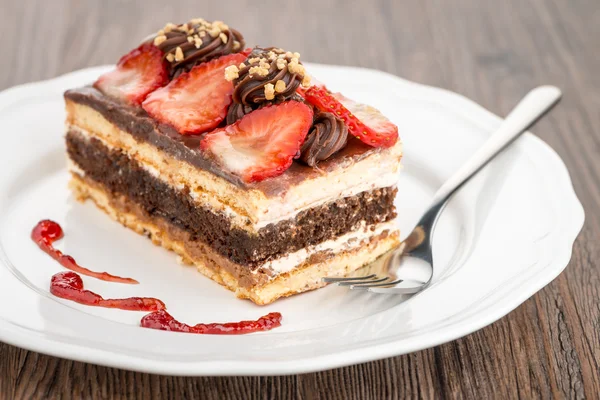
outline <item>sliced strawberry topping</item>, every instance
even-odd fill
[[[280,175],[290,167],[301,146],[312,123],[313,113],[310,107],[300,102],[294,101],[288,101],[283,103],[266,107],[249,113],[233,124],[207,134],[201,143],[201,148],[211,153],[224,168],[239,176],[247,183],[261,181],[267,178]]]
[[[312,76],[310,76],[310,87],[316,87],[322,89],[326,89],[325,85]],[[306,93],[307,89],[301,85],[297,87],[296,93],[302,97],[305,98]]]
[[[233,90],[233,84],[225,79],[224,71],[227,66],[241,64],[247,57],[244,53],[235,53],[196,66],[187,73],[183,73],[173,80],[166,86],[151,93],[142,104],[143,108],[154,118],[163,123],[170,124],[183,134],[198,134],[215,128],[225,118]]]
[[[97,89],[109,96],[126,101],[130,103],[140,105],[146,96],[151,92],[165,85],[168,81],[167,65],[163,59],[163,53],[156,47],[149,43],[146,43],[128,53],[119,60],[116,69],[102,75],[94,84]]]
[[[396,125],[391,122],[376,109],[366,105],[352,101],[338,93],[334,94],[329,93],[324,86],[311,86],[304,94],[305,99],[322,111],[332,112],[345,122],[348,127],[349,132],[363,142],[374,147],[390,147],[394,145],[398,138],[398,129]]]

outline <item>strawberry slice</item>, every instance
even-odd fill
[[[323,86],[311,86],[305,93],[305,99],[322,111],[332,112],[345,122],[350,133],[363,142],[374,147],[391,147],[398,141],[398,128],[376,109],[370,106],[355,102],[339,94],[332,94]]]
[[[208,62],[197,65],[188,72],[180,75],[171,81],[168,85],[153,92],[147,97],[142,106],[152,117],[161,122],[172,125],[182,134],[197,134],[213,129],[225,119],[233,90],[233,84],[225,79],[224,71],[227,66],[240,64],[246,59],[246,55],[242,53],[237,53],[218,58]]]
[[[201,148],[211,154],[224,168],[241,177],[243,181],[248,183],[261,181],[267,178],[280,175],[288,169],[305,139],[306,135],[312,124],[313,113],[310,107],[303,103],[295,101],[289,101],[276,105],[267,106],[249,113],[233,124],[209,133],[204,138],[201,143]]]
[[[326,90],[324,83],[323,83],[312,76],[310,76],[310,87],[314,86],[318,88],[322,88]],[[301,85],[297,87],[296,93],[302,97],[305,98],[305,94],[308,89]]]
[[[94,83],[94,87],[109,96],[137,105],[141,104],[149,93],[165,85],[168,81],[167,65],[164,61],[162,52],[155,46],[149,43],[146,43],[128,53],[119,60],[116,69],[104,74]]]

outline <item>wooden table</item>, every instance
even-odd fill
[[[596,0],[453,0],[365,0],[354,4],[341,0],[263,1],[240,1],[226,6],[223,1],[192,0],[179,3],[163,0],[130,1],[60,0],[0,0],[0,24],[2,28],[0,89],[26,82],[49,78],[84,67],[114,62],[140,39],[169,21],[180,22],[195,16],[223,20],[243,32],[249,44],[274,45],[302,53],[303,59],[323,63],[355,65],[384,70],[417,82],[443,87],[467,96],[502,116],[532,87],[550,82],[564,89],[563,103],[533,130],[559,153],[571,172],[574,186],[586,210],[587,222],[574,247],[572,261],[560,277],[503,319],[460,340],[413,354],[320,373],[282,377],[188,378],[150,375],[97,366],[50,357],[0,343],[0,398],[88,397],[187,398],[333,398],[367,398],[414,397],[437,398],[596,397],[600,392],[600,78],[600,3]]]

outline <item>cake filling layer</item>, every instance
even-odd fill
[[[267,304],[279,298],[325,286],[321,279],[324,276],[344,276],[371,262],[387,251],[398,245],[399,239],[397,231],[384,230],[379,234],[379,227],[368,237],[358,242],[354,241],[347,247],[339,248],[337,252],[329,251],[313,252],[310,257],[289,271],[274,275],[268,275],[266,271],[251,271],[222,257],[200,242],[193,239],[190,233],[172,224],[165,219],[151,216],[137,204],[124,195],[109,192],[99,184],[74,172],[70,186],[78,200],[92,199],[97,205],[114,219],[131,229],[150,238],[153,242],[177,253],[185,264],[194,264],[201,273],[235,292],[237,297],[250,299],[258,304]]]
[[[260,268],[264,263],[335,238],[363,227],[394,220],[395,212],[393,204],[396,188],[384,188],[363,192],[354,196],[344,198],[300,212],[292,219],[269,225],[252,234],[231,224],[227,216],[197,205],[187,190],[174,188],[152,174],[121,151],[109,148],[96,138],[83,136],[79,132],[70,131],[67,135],[67,148],[69,156],[80,171],[75,171],[100,184],[111,193],[124,195],[139,205],[150,216],[159,217],[188,232],[193,239],[203,242],[217,253],[233,262],[244,265],[253,270]]]
[[[363,224],[357,229],[333,239],[327,240],[319,244],[307,247],[276,259],[265,262],[259,269],[279,274],[288,272],[310,259],[320,255],[333,254],[349,251],[353,249],[361,247],[362,244],[369,241],[373,238],[387,237],[387,233],[397,232],[397,222],[395,219],[390,221],[381,223],[374,226],[367,226]]]
[[[280,176],[246,186],[239,186],[221,177],[208,160],[201,161],[204,157],[198,149],[199,138],[180,135],[153,121],[140,109],[117,103],[91,88],[85,88],[65,93],[67,101],[67,127],[98,138],[109,147],[124,151],[127,155],[174,187],[185,186],[198,205],[228,213],[233,223],[246,230],[255,231],[267,225],[291,218],[301,211],[329,202],[340,197],[349,197],[364,191],[395,185],[398,178],[401,143],[389,149],[369,149],[360,143],[351,143],[331,160],[319,164],[318,168],[311,168],[294,163],[290,169]]]

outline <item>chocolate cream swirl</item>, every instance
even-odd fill
[[[165,59],[170,63],[170,74],[172,78],[190,70],[196,65],[222,56],[242,51],[245,44],[243,36],[236,30],[229,27],[221,21],[209,22],[199,18],[186,23],[178,25],[168,24],[160,30],[154,39],[154,43],[164,54]]]
[[[226,123],[231,124],[246,114],[267,104],[277,104],[287,100],[303,100],[296,92],[300,85],[307,86],[310,80],[299,60],[300,54],[287,52],[277,48],[255,48],[245,61],[238,66],[230,66],[226,72],[226,78],[234,83],[234,91],[232,96],[233,102],[228,111]]]
[[[348,135],[348,129],[345,123],[331,112],[319,112],[315,115],[313,125],[304,142],[300,150],[300,160],[312,167],[315,167],[319,161],[325,160],[346,146]]]

